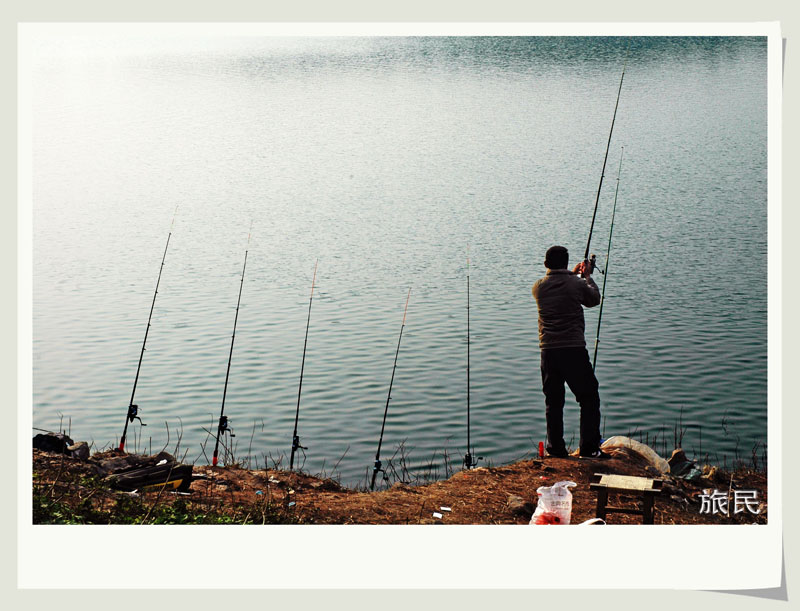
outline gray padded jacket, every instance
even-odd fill
[[[547,271],[546,276],[533,284],[532,293],[537,303],[538,315],[539,345],[542,350],[557,348],[585,347],[585,326],[582,306],[593,307],[599,304],[601,299],[599,288],[591,278],[587,280],[576,275],[566,269],[553,269]]]

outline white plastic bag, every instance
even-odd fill
[[[550,524],[565,525],[570,523],[572,495],[568,487],[574,487],[578,484],[571,481],[560,481],[549,487],[541,487],[537,489],[538,499],[537,507],[530,521],[530,525],[546,525]]]
[[[613,436],[602,443],[600,447],[603,450],[609,451],[615,448],[624,448],[632,451],[640,455],[646,460],[648,464],[664,474],[670,473],[670,466],[668,462],[647,445],[625,436]]]

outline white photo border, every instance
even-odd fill
[[[136,586],[158,588],[578,588],[665,588],[730,590],[779,587],[782,563],[781,366],[781,214],[781,110],[782,40],[778,22],[751,23],[297,23],[275,24],[245,23],[79,23],[19,24],[18,262],[18,586],[24,588],[130,588],[127,566],[136,567]],[[32,188],[29,62],[30,43],[44,36],[132,36],[144,33],[161,36],[231,35],[280,36],[600,35],[609,36],[766,36],[768,40],[768,371],[769,525],[754,526],[612,526],[596,529],[532,529],[519,526],[279,526],[258,527],[194,526],[32,526],[30,436],[32,421]],[[674,568],[701,557],[713,559],[678,571]],[[70,550],[68,563],[56,553],[39,554],[40,550]],[[479,564],[480,570],[464,571],[467,558]],[[158,559],[180,558],[166,567]],[[237,558],[233,561],[209,562],[209,558]]]

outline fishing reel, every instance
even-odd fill
[[[226,432],[230,434],[231,437],[236,437],[229,425],[228,416],[221,416],[219,421],[218,428],[219,433],[224,435]]]
[[[478,461],[483,460],[483,457],[475,457],[469,452],[467,452],[464,457],[464,469],[470,469],[478,465]]]
[[[293,453],[297,451],[299,449],[306,450],[309,448],[308,447],[300,445],[299,435],[294,435],[292,445],[292,451]]]
[[[589,274],[592,274],[595,270],[599,270],[602,275],[605,272],[597,266],[596,254],[592,254],[589,259],[584,261],[589,267]],[[583,277],[583,274],[579,274],[579,276]]]
[[[605,271],[597,266],[596,258],[596,254],[592,254],[589,263],[591,267],[591,271],[593,272],[597,269],[601,274],[605,274]]]
[[[138,415],[138,405],[130,404],[128,409],[127,418],[132,424],[135,420],[139,420],[141,426],[146,426]]]
[[[308,448],[305,446],[300,445],[299,436],[295,434],[293,437],[291,452],[290,457],[290,470],[293,470],[294,464],[294,459],[295,455],[298,450],[303,450],[304,460],[305,462],[305,452]]]
[[[384,482],[388,482],[389,479],[385,471],[382,467],[382,463],[380,459],[376,459],[374,465],[371,485],[371,489],[374,489],[375,481],[378,472],[383,472],[382,479]]]

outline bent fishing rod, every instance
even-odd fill
[[[619,102],[627,64],[628,57],[630,50],[630,41],[627,48],[621,76],[610,130],[607,142],[607,146],[604,158],[599,185],[597,191],[595,204],[588,238],[583,260],[590,263],[592,272],[595,268],[595,257],[589,258],[590,246],[598,208],[600,195],[606,168],[610,145],[612,137]]]
[[[474,457],[472,453],[473,449],[471,445],[470,424],[470,274],[469,276],[470,264],[469,251],[468,249],[467,264],[467,356],[467,447],[463,462],[465,469],[470,469],[477,465],[478,460],[482,460],[482,457]]]
[[[252,223],[248,234],[247,247],[245,253],[235,317],[226,374],[220,414],[217,431],[214,451],[212,458],[212,466],[216,466],[218,462],[218,452],[220,440],[220,436],[228,433],[232,439],[235,435],[229,425],[228,418],[224,414],[224,409],[231,365],[238,315],[240,307],[243,284],[245,274],[247,258],[252,228]]]
[[[146,426],[138,415],[138,405],[134,404],[134,399],[139,377],[149,331],[161,277],[176,215],[178,206],[176,206],[165,247],[160,267],[147,324],[139,359],[131,396],[126,416],[123,433],[120,440],[119,451],[124,451],[129,423],[131,423],[135,420],[139,420],[141,426]]]
[[[308,447],[301,446],[299,437],[297,433],[299,417],[300,399],[301,395],[305,360],[309,328],[310,324],[310,318],[318,261],[316,260],[312,281],[308,312],[308,316],[301,365],[300,380],[299,385],[296,411],[292,441],[292,445],[290,457],[290,471],[293,470],[293,466],[295,454],[298,449],[304,450]]]
[[[618,173],[613,206],[608,242],[604,275],[598,319],[593,359],[592,364],[593,371],[595,370],[598,348],[604,301],[605,291],[610,261],[610,253],[618,194],[624,148],[623,146],[621,149]]]
[[[411,289],[409,288],[402,321],[392,373],[383,419],[379,441],[374,464],[370,488],[373,491],[374,489],[377,472],[384,472],[384,479],[386,478],[380,458],[380,454],[389,404],[391,397],[391,393],[401,341],[406,319],[407,308],[410,296]]]

